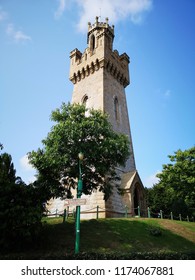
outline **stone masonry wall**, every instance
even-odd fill
[[[130,155],[128,160],[127,160],[125,168],[121,167],[117,170],[121,177],[124,173],[135,171],[135,164],[134,155],[129,122],[128,111],[126,101],[125,88],[130,82],[128,65],[130,61],[128,56],[125,52],[120,56],[117,50],[113,50],[114,30],[114,26],[110,27],[107,18],[105,23],[98,22],[98,18],[96,16],[96,22],[92,26],[89,22],[88,29],[88,46],[83,53],[76,49],[70,53],[70,79],[74,85],[72,97],[72,103],[83,103],[83,102],[87,96],[87,107],[101,110],[109,115],[109,119],[115,131],[125,134],[129,137],[130,143]],[[128,195],[122,197],[118,192],[116,187],[114,186],[112,195],[106,203],[103,199],[103,194],[98,191],[89,196],[84,196],[87,200],[87,204],[81,206],[81,211],[86,211],[86,213],[98,206],[103,209],[107,208],[108,209],[116,212],[115,214],[108,211],[107,213],[100,213],[100,217],[112,216],[116,216],[125,211],[125,204],[126,202],[129,206],[131,202],[128,203]],[[81,216],[83,218],[95,218],[97,215],[88,213]]]

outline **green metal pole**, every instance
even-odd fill
[[[171,220],[173,220],[173,213],[171,211]]]
[[[148,206],[148,218],[151,218],[150,213],[150,208]]]
[[[66,216],[67,214],[67,218],[68,220],[69,212],[69,206],[67,206],[67,212]]]
[[[160,212],[161,219],[163,219],[163,213],[161,209]]]
[[[66,209],[64,209],[63,222],[64,224],[66,220]]]
[[[98,220],[99,216],[99,206],[97,204],[97,213],[96,217]]]
[[[140,207],[138,205],[138,217],[140,217]]]
[[[125,206],[125,218],[129,217],[128,216],[128,208],[126,204]]]
[[[79,253],[80,243],[80,206],[76,206],[76,232],[75,247],[75,254]],[[82,181],[83,180],[79,179],[78,183],[77,198],[80,198],[81,196],[82,185]]]
[[[80,243],[80,206],[77,206],[76,209],[76,233],[75,248],[75,254],[79,253]]]
[[[76,230],[75,247],[75,254],[79,253],[80,245],[80,206],[77,206],[76,209]],[[83,158],[83,154],[81,153],[80,152],[79,157],[79,177],[77,189],[77,198],[80,198],[82,194],[83,184],[82,180],[82,176],[81,163],[80,162]]]
[[[74,220],[76,216],[75,212],[76,212],[74,207],[73,212],[73,216]]]

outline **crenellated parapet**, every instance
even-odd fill
[[[125,52],[120,56],[117,50],[113,51],[106,57],[100,58],[99,53],[96,49],[92,55],[88,47],[83,54],[77,49],[73,50],[70,54],[71,63],[70,72],[70,76],[69,78],[72,83],[75,84],[83,79],[84,79],[90,75],[92,75],[97,71],[103,68],[106,71],[111,75],[125,88],[130,83],[128,65],[130,61],[128,56]]]
[[[125,53],[124,53],[121,55],[120,56],[117,50],[116,50],[106,59],[105,60],[104,67],[107,71],[109,73],[122,85],[123,85],[124,88],[129,85],[130,81],[129,76],[129,72],[128,65],[130,62],[130,60],[127,54]]]
[[[82,62],[82,57],[80,60],[75,60],[76,62],[76,67],[74,67],[74,70],[76,71],[72,71],[70,72],[70,76],[69,78],[72,83],[75,84],[81,80],[82,79],[84,79],[90,75],[94,74],[94,72],[99,70],[100,68],[104,67],[104,63],[103,60],[99,60],[98,57],[95,61],[91,60],[90,63]],[[74,58],[76,59],[76,57]]]
[[[98,17],[96,17],[96,20],[94,24],[88,23],[88,30],[87,43],[89,43],[90,35],[95,32],[93,31],[98,31],[102,30],[107,34],[109,34],[113,41],[114,37],[114,25],[110,26],[108,23],[108,18],[106,18],[106,22],[100,22],[98,21]],[[103,35],[101,31],[101,36]]]

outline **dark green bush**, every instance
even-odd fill
[[[29,254],[21,255],[22,254],[8,255],[0,256],[0,258],[7,259],[40,259],[45,260],[43,259],[52,260],[194,260],[195,258],[195,251],[191,251],[193,252],[144,252],[124,253],[120,253],[116,252],[110,253],[106,253],[86,252],[82,252],[78,254],[73,254],[75,253],[70,254],[60,255],[59,254],[53,255],[47,255],[47,257],[43,257],[42,255],[37,256],[39,255],[34,256]]]
[[[43,209],[40,196],[37,189],[32,185],[27,185],[23,182],[21,178],[16,176],[16,171],[13,164],[11,155],[4,153],[0,153],[0,245],[1,251],[10,251],[16,249],[20,250],[25,248],[31,244],[34,244],[35,239],[37,238],[40,231],[42,214]],[[0,150],[2,150],[2,145],[0,145]]]
[[[174,260],[172,259],[179,260],[186,260],[195,259],[195,252],[182,252],[184,253],[178,252],[173,253],[167,252],[150,252],[120,253],[87,253],[84,252],[77,255],[66,255],[67,259],[86,259],[93,260],[97,259],[104,260],[156,260]]]
[[[151,235],[157,237],[162,235],[162,230],[158,227],[157,227],[152,226],[148,228],[148,230],[150,234]]]
[[[42,210],[42,206],[40,202],[36,197],[33,187],[22,184],[7,184],[0,186],[0,244],[1,250],[6,250],[23,249],[33,243],[37,237],[40,231],[41,226]]]

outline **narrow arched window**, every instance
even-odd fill
[[[118,99],[116,96],[114,99],[114,110],[115,118],[118,122],[119,118],[119,104]]]
[[[95,48],[95,37],[96,36],[92,35],[90,41],[90,50],[93,52]]]
[[[87,106],[88,100],[88,96],[86,94],[83,98],[82,103],[86,108]]]
[[[82,103],[85,107],[85,117],[88,117],[90,115],[89,111],[88,102],[89,100],[87,95],[85,95],[82,100]]]

